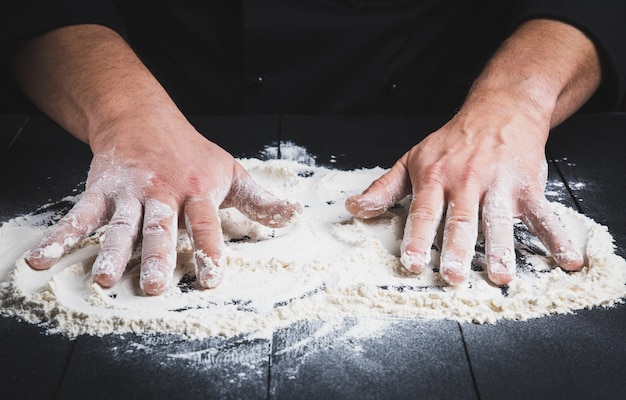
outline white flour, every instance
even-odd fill
[[[47,271],[35,271],[25,264],[22,256],[37,243],[49,225],[79,198],[71,197],[34,213],[6,221],[0,228],[0,302],[3,315],[14,315],[32,323],[42,323],[52,332],[60,332],[72,337],[81,334],[97,335],[126,332],[179,334],[194,338],[252,333],[264,335],[298,320],[388,316],[436,319],[446,318],[464,322],[490,323],[502,319],[524,320],[554,313],[567,313],[577,309],[614,305],[626,297],[626,262],[614,253],[613,238],[604,226],[556,202],[552,204],[587,259],[586,266],[581,272],[567,273],[556,267],[538,240],[519,223],[516,227],[517,277],[505,290],[490,284],[484,271],[484,243],[479,239],[471,277],[467,284],[454,288],[447,286],[437,273],[438,249],[433,247],[431,268],[420,275],[409,274],[401,267],[398,255],[408,203],[406,199],[380,217],[370,221],[354,219],[344,208],[345,198],[361,191],[385,171],[380,168],[345,171],[333,170],[294,161],[243,159],[242,163],[257,181],[279,196],[298,199],[307,206],[302,216],[291,227],[271,229],[250,221],[234,209],[220,210],[228,250],[226,274],[222,283],[215,289],[200,289],[194,281],[189,240],[182,231],[179,236],[178,265],[170,290],[161,296],[143,296],[139,288],[139,251],[133,258],[121,281],[107,290],[91,282],[91,268],[103,236],[102,230],[80,243],[77,249]]]

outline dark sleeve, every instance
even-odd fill
[[[4,54],[8,46],[23,38],[63,26],[87,23],[92,23],[104,25],[124,34],[123,25],[110,1],[106,0],[20,0],[14,3],[10,9],[5,8],[0,15],[0,48]]]
[[[559,20],[572,25],[584,32],[595,44],[600,56],[602,68],[602,82],[600,88],[584,108],[590,111],[603,111],[617,109],[626,91],[626,1],[622,0],[528,0],[516,2],[516,6],[512,15],[512,28],[527,20],[537,18],[547,18]]]

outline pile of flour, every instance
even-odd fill
[[[13,315],[67,335],[121,333],[172,333],[194,338],[266,333],[299,320],[322,320],[340,317],[400,317],[438,319],[445,318],[465,322],[491,323],[501,319],[521,320],[597,306],[612,306],[626,297],[626,262],[614,253],[613,238],[605,227],[557,202],[551,203],[586,258],[586,265],[581,272],[567,273],[555,266],[542,244],[519,222],[515,227],[518,276],[507,288],[491,285],[486,276],[483,238],[479,235],[471,276],[467,283],[453,289],[442,281],[438,273],[439,245],[433,245],[431,267],[418,276],[406,272],[399,262],[399,251],[409,200],[405,199],[381,216],[372,220],[357,220],[344,209],[344,201],[348,196],[359,193],[385,171],[379,168],[344,171],[315,166],[311,161],[240,159],[256,181],[280,197],[299,199],[305,206],[303,214],[290,227],[271,229],[251,221],[234,209],[220,210],[228,254],[225,280],[215,289],[203,290],[195,283],[189,238],[181,230],[178,245],[178,265],[170,289],[162,296],[142,296],[139,287],[139,250],[133,257],[121,281],[105,290],[91,281],[91,267],[105,233],[102,229],[80,243],[77,248],[49,270],[36,272],[26,264],[23,257],[26,251],[33,248],[49,227],[79,199],[75,196],[4,223],[0,229],[0,302],[3,315]]]

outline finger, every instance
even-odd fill
[[[485,250],[487,262],[487,270],[489,279],[495,284],[500,286],[508,284],[515,277],[516,263],[514,246],[513,225],[513,216],[512,203],[510,200],[503,197],[496,191],[491,191],[487,193],[483,202],[482,213],[482,220],[483,230],[485,237]]]
[[[249,218],[266,226],[273,227],[281,227],[288,224],[298,215],[302,212],[302,206],[299,202],[281,199],[264,189],[253,180],[247,173],[243,173],[241,177],[234,180],[228,197],[224,204],[226,206],[232,205]]]
[[[61,218],[55,226],[53,226],[40,242],[37,247],[27,254],[25,259],[28,265],[35,269],[46,269],[50,267],[55,263],[65,254],[81,239],[91,233],[105,222],[107,215],[107,209],[105,200],[101,196],[86,192],[83,196],[64,217]]]
[[[401,262],[405,268],[412,272],[417,273],[421,273],[431,260],[431,248],[441,221],[443,211],[443,193],[440,187],[434,185],[425,188],[414,194],[410,207],[405,227],[404,237],[401,246]]]
[[[584,264],[584,259],[580,251],[574,244],[563,227],[559,218],[553,211],[548,201],[544,198],[529,205],[522,214],[522,220],[527,226],[541,241],[548,250],[559,266],[568,271],[576,271],[581,269]]]
[[[223,280],[225,262],[224,259],[224,245],[220,219],[218,213],[218,207],[210,202],[201,200],[189,201],[185,208],[185,224],[187,232],[193,245],[196,277],[197,282],[204,288],[214,288]]]
[[[451,200],[448,204],[444,228],[440,268],[440,273],[445,281],[451,284],[456,285],[463,282],[468,278],[471,267],[477,235],[478,217],[478,203],[470,199],[461,199],[457,200]]]
[[[100,251],[92,268],[92,276],[94,281],[104,287],[110,287],[120,279],[130,258],[137,241],[140,229],[142,213],[142,206],[139,200],[135,198],[127,198],[117,202],[115,211],[108,225],[105,238]]]
[[[361,218],[370,218],[375,217],[381,214],[400,200],[410,194],[411,186],[406,169],[402,163],[398,162],[386,173],[372,183],[363,193],[349,197],[345,202],[345,206],[348,211],[355,216]]]
[[[178,227],[177,212],[169,204],[150,198],[144,203],[144,215],[142,233],[142,256],[140,280],[140,287],[146,294],[157,295],[166,291],[172,279],[176,263],[176,247]]]

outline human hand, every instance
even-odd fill
[[[385,174],[371,184],[363,193],[346,199],[346,208],[356,217],[369,218],[377,216],[406,196],[413,194],[401,249],[401,263],[410,271],[420,273],[430,262],[430,250],[440,223],[444,222],[443,241],[440,264],[440,273],[444,280],[455,285],[465,281],[469,275],[479,225],[481,221],[485,239],[488,278],[496,285],[506,285],[515,277],[515,259],[513,230],[514,218],[520,218],[544,244],[560,267],[566,270],[579,270],[583,264],[583,257],[568,236],[544,195],[547,172],[544,150],[548,127],[519,115],[508,116],[483,113],[478,117],[460,114],[412,148]]]
[[[92,269],[93,280],[106,288],[120,280],[132,252],[141,240],[142,246],[140,287],[146,294],[159,295],[168,289],[176,263],[176,246],[178,227],[184,225],[193,245],[197,281],[205,288],[215,287],[222,280],[224,261],[224,245],[218,211],[219,207],[235,207],[252,219],[270,227],[282,227],[301,211],[301,204],[279,199],[257,185],[239,163],[223,149],[203,137],[184,120],[167,122],[138,118],[130,123],[110,127],[90,143],[94,154],[84,194],[73,208],[49,231],[36,248],[27,255],[26,262],[35,269],[47,269],[72,248],[79,240],[103,225],[108,224],[104,241]]]

